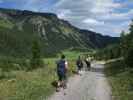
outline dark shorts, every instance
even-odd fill
[[[87,67],[90,67],[90,63],[87,63]]]
[[[77,66],[79,71],[80,70],[84,67],[80,66]]]
[[[66,74],[64,73],[56,72],[58,73],[58,77],[59,81],[67,80],[66,79]]]

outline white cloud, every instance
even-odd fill
[[[71,14],[71,10],[67,9],[63,9],[58,11],[58,16],[59,18],[63,18],[67,17],[68,14]]]
[[[127,12],[124,13],[120,12],[116,12],[116,10],[123,9],[121,8],[126,7],[124,3],[117,3],[113,1],[115,0],[60,0],[54,5],[52,10],[49,11],[54,12],[56,12],[60,18],[61,18],[65,19],[69,21],[74,25],[80,28],[89,29],[87,30],[92,29],[99,33],[108,34],[115,36],[119,36],[119,33],[123,30],[127,30],[128,26],[127,24],[121,25],[124,23],[126,23],[130,21],[133,15],[133,10],[131,10]]]
[[[82,22],[86,24],[97,25],[97,26],[100,25],[104,25],[105,24],[104,21],[99,21],[95,19],[92,19],[88,18],[82,21]]]
[[[133,9],[129,10],[128,12],[122,13],[111,13],[101,16],[100,19],[109,20],[115,20],[116,21],[120,20],[125,21],[123,20],[128,20],[132,19],[133,15]]]
[[[123,6],[119,3],[115,3],[111,0],[95,0],[97,1],[93,2],[93,8],[91,10],[92,13],[96,13],[103,14],[111,12],[116,8],[119,8]]]

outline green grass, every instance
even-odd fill
[[[51,84],[53,81],[57,79],[56,73],[54,67],[56,67],[51,65],[53,64],[48,64],[48,66],[46,66],[43,68],[41,68],[28,72],[20,70],[17,71],[3,72],[4,76],[4,78],[0,80],[0,100],[42,100],[48,96],[55,91]]]
[[[90,56],[91,54],[91,50],[90,52],[88,51],[89,52],[85,51],[87,52],[74,51],[64,51],[61,53],[65,54],[68,59],[73,60],[78,59],[78,58],[80,55],[83,59],[84,56],[89,54]]]
[[[115,62],[109,63],[105,66],[108,66],[105,68],[105,72],[109,80],[110,86],[111,84],[112,90],[113,100],[133,100],[133,71],[132,73],[131,69],[127,69],[124,64],[123,61],[119,61]]]
[[[81,52],[73,51],[72,52],[68,51],[63,51],[63,54],[66,55],[67,59],[71,60],[76,59],[77,59],[79,55],[83,55],[82,54]]]
[[[13,68],[13,70],[4,70],[6,71],[0,70],[0,78],[1,76],[0,83],[0,100],[44,100],[54,92],[55,92],[55,87],[52,86],[51,83],[56,80],[57,80],[56,69],[56,64],[55,62],[60,58],[58,57],[56,58],[46,58],[44,59],[45,65],[43,68],[39,68],[31,71],[26,72],[28,71],[21,69],[17,69],[19,70]],[[64,54],[66,55],[68,61],[69,67],[68,74],[69,76],[73,75],[72,71],[75,70],[76,70],[75,61],[79,54],[81,53],[77,52],[66,52],[65,50]],[[11,63],[19,63],[20,61],[21,60],[16,60],[9,63],[8,61],[7,65]],[[7,68],[11,69],[9,66]]]

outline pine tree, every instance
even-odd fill
[[[133,41],[131,42],[132,44],[132,46],[130,46],[127,52],[125,59],[126,63],[128,66],[129,67],[133,68]]]
[[[120,43],[121,55],[124,56],[125,56],[126,53],[125,53],[128,47],[127,45],[127,41],[126,36],[124,31],[122,31],[120,35]]]
[[[128,66],[133,68],[133,20],[132,22],[129,29],[130,32],[129,33],[124,40],[124,41],[128,41],[126,42],[127,48],[125,50],[125,59],[126,63]]]
[[[41,49],[40,48],[39,42],[36,40],[37,41],[33,41],[32,50],[32,57],[30,63],[31,61],[31,65],[30,70],[40,67],[42,67],[41,53]]]
[[[130,30],[130,35],[132,35],[133,36],[133,19],[130,25],[129,32]],[[132,38],[133,38],[133,37],[132,37]]]

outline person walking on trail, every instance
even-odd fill
[[[85,61],[87,68],[88,72],[90,70],[91,66],[90,58],[88,56],[85,60]]]
[[[68,63],[65,58],[65,55],[62,55],[61,58],[57,63],[57,73],[59,80],[58,81],[57,92],[61,90],[60,89],[62,86],[64,89],[67,88],[67,83],[66,85],[67,77],[66,73],[67,75]]]
[[[79,55],[78,61],[77,59],[76,63],[78,70],[78,74],[80,74],[80,76],[82,71],[83,65],[83,63],[80,56]]]

